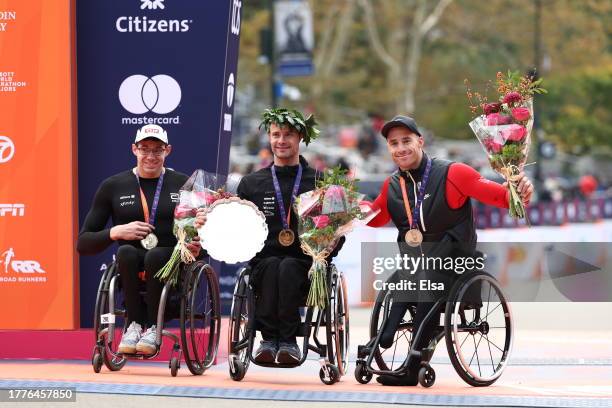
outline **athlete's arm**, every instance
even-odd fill
[[[381,227],[387,224],[390,220],[390,215],[388,211],[387,204],[387,197],[390,178],[389,176],[383,184],[380,194],[378,196],[371,205],[374,210],[379,209],[380,213],[370,221],[367,225],[373,227]]]
[[[453,209],[457,209],[464,205],[468,197],[473,198],[485,204],[503,208],[509,208],[509,191],[505,186],[489,180],[483,177],[473,168],[463,163],[452,163],[448,172],[446,187],[446,197],[448,205]],[[519,183],[519,190],[525,204],[529,203],[533,191],[533,187],[527,178],[523,175]]]

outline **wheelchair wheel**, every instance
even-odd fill
[[[407,360],[412,341],[413,329],[412,319],[415,312],[414,307],[410,306],[403,319],[400,323],[393,340],[392,346],[386,349],[379,345],[373,350],[375,362],[380,370],[388,371],[397,369]],[[370,322],[370,338],[375,338],[382,329],[382,325],[388,316],[393,303],[393,299],[390,293],[386,290],[381,290],[378,295],[372,311]]]
[[[126,330],[126,325],[127,321],[123,307],[119,289],[119,278],[115,263],[112,263],[106,271],[104,272],[99,284],[94,311],[94,329],[96,345],[100,340],[104,343],[99,347],[104,347],[98,353],[106,367],[111,371],[120,371],[126,363],[127,359],[117,354],[117,350],[122,332]],[[110,308],[109,303],[111,289],[113,292],[114,298],[115,320],[114,327],[123,329],[114,329],[112,342],[109,337],[110,324],[105,327],[101,324],[101,315],[110,313]],[[102,339],[100,337],[101,332],[106,329],[107,330]]]
[[[446,305],[445,316],[445,330],[446,344],[451,362],[459,376],[467,383],[473,386],[487,386],[495,382],[501,375],[507,364],[512,345],[513,324],[510,308],[501,288],[494,277],[484,272],[474,272],[463,276],[453,285]]]
[[[229,368],[230,377],[235,381],[241,381],[246,374],[250,362],[249,353],[249,344],[250,339],[249,324],[249,301],[248,274],[246,269],[242,269],[237,280],[234,290],[230,315],[228,338]]]
[[[329,361],[336,365],[340,376],[345,375],[348,367],[349,329],[349,314],[345,279],[341,272],[338,271],[335,266],[332,266],[330,276],[330,302],[328,306],[328,315],[330,323],[327,328],[327,341],[330,346],[328,350]]]
[[[220,328],[221,324],[218,280],[213,268],[201,261],[188,266],[184,274],[183,287],[181,299],[180,316],[181,338],[185,361],[190,372],[194,375],[200,375],[213,364],[217,354],[220,335]]]

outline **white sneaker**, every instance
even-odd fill
[[[151,355],[157,352],[156,337],[156,325],[152,325],[154,326],[149,327],[146,331],[142,336],[136,345],[136,352],[141,353],[147,355]]]
[[[132,322],[123,335],[120,343],[118,349],[118,353],[132,354],[136,353],[136,346],[141,338],[142,334],[142,328],[140,324],[136,322]]]

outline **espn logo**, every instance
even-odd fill
[[[23,204],[0,204],[0,217],[8,216],[19,217],[23,217],[25,213],[25,205]]]

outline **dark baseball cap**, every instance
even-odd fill
[[[391,129],[395,127],[403,127],[409,130],[413,133],[419,136],[422,136],[418,129],[418,125],[414,119],[406,116],[398,115],[391,120],[385,123],[380,133],[387,139],[388,133]]]

